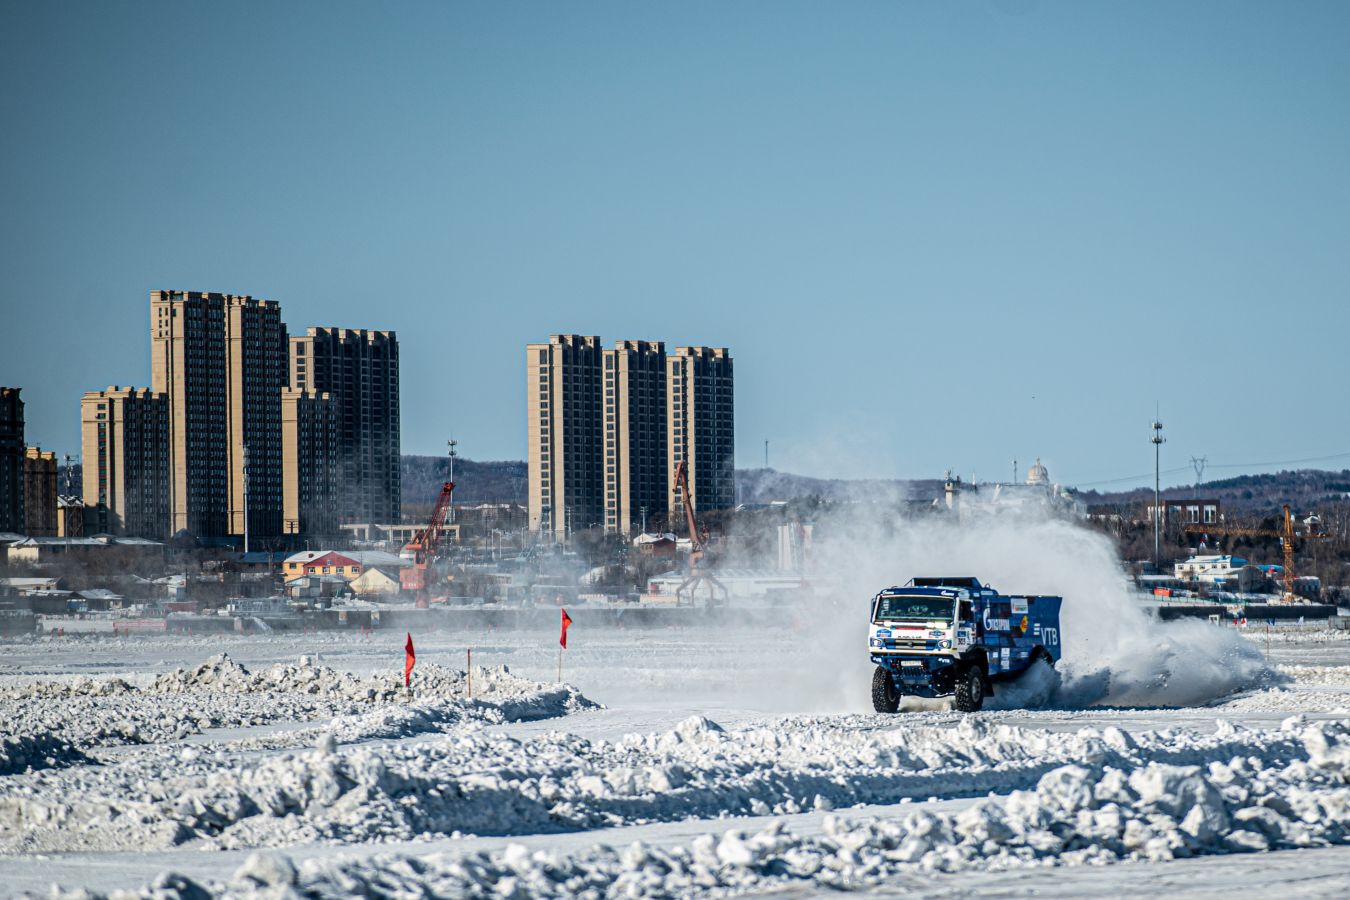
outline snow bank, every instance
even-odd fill
[[[117,677],[42,680],[0,685],[0,718],[6,722],[6,743],[0,746],[0,775],[84,761],[81,752],[108,745],[161,743],[181,740],[211,728],[238,728],[333,719],[332,734],[341,742],[412,735],[462,721],[493,723],[554,717],[596,706],[569,686],[545,686],[514,676],[503,667],[474,667],[474,699],[466,699],[466,673],[423,662],[417,667],[411,694],[403,687],[401,673],[383,673],[364,678],[314,663],[308,656],[294,664],[278,664],[255,674],[221,653],[194,668],[162,674],[142,686]],[[312,746],[321,729],[314,728],[250,739],[253,750]],[[34,749],[6,749],[11,741]]]
[[[981,801],[955,814],[918,810],[904,817],[854,821],[828,815],[822,836],[798,837],[776,822],[752,834],[735,829],[668,849],[636,844],[623,848],[599,846],[579,853],[532,852],[520,845],[476,854],[394,855],[356,860],[307,860],[297,867],[287,857],[254,855],[225,883],[200,884],[167,872],[136,896],[275,896],[290,889],[309,896],[446,896],[567,897],[580,895],[677,897],[799,884],[821,889],[856,889],[881,884],[895,876],[1052,865],[1096,865],[1128,860],[1164,860],[1197,855],[1322,846],[1350,841],[1350,735],[1344,722],[1307,725],[1296,719],[1263,738],[1269,746],[1287,749],[1267,756],[1216,754],[1212,761],[1184,765],[1156,761],[1119,765],[1122,759],[1089,758],[1045,771],[1025,790]],[[724,734],[695,721],[678,734],[656,739],[698,745]],[[1228,739],[1239,734],[1232,727],[1220,729]]]
[[[268,847],[315,841],[352,843],[458,834],[503,835],[576,831],[626,824],[734,815],[782,814],[936,796],[971,796],[1029,788],[1050,770],[1071,762],[1128,769],[1151,763],[1190,765],[1239,755],[1283,764],[1309,756],[1294,734],[1223,727],[1212,735],[1173,730],[1131,736],[1115,727],[1071,733],[1019,728],[968,717],[955,728],[908,726],[882,731],[862,729],[860,720],[791,718],[768,727],[727,730],[696,716],[668,732],[595,742],[557,732],[522,741],[466,725],[421,742],[337,748],[333,734],[322,735],[315,751],[267,758],[169,748],[120,765],[72,768],[0,783],[0,853],[168,847],[190,841],[221,848]]]

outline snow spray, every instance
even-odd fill
[[[869,602],[878,590],[918,576],[974,576],[1003,593],[1051,594],[1064,597],[1061,618],[1065,653],[1057,669],[997,692],[992,705],[1071,707],[1096,705],[1177,706],[1197,705],[1278,680],[1256,646],[1233,631],[1199,620],[1163,622],[1151,616],[1138,600],[1108,538],[1080,524],[1035,509],[1010,511],[968,506],[960,516],[896,517],[893,504],[853,504],[817,518],[809,576],[817,594],[809,633],[791,670],[811,676],[779,684],[799,711],[868,711],[871,668],[866,646]]]

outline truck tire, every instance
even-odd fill
[[[963,712],[978,712],[982,707],[985,693],[983,672],[977,665],[970,665],[957,675],[954,697],[954,705],[956,710]]]
[[[881,713],[896,713],[899,706],[900,695],[894,684],[891,674],[885,669],[879,666],[874,669],[872,684],[872,698],[874,709]]]

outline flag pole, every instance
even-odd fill
[[[558,652],[558,677],[557,679],[558,683],[562,683],[562,669],[563,649],[560,645]]]
[[[466,671],[467,685],[467,698],[472,700],[472,649],[466,650],[467,656],[467,667]]]

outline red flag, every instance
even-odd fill
[[[410,633],[408,633],[405,648],[405,687],[410,686],[410,676],[415,664],[415,654],[413,642]]]
[[[572,624],[572,620],[568,615],[564,609],[561,610],[561,626],[560,645],[564,650],[567,646],[567,633],[568,627]]]

